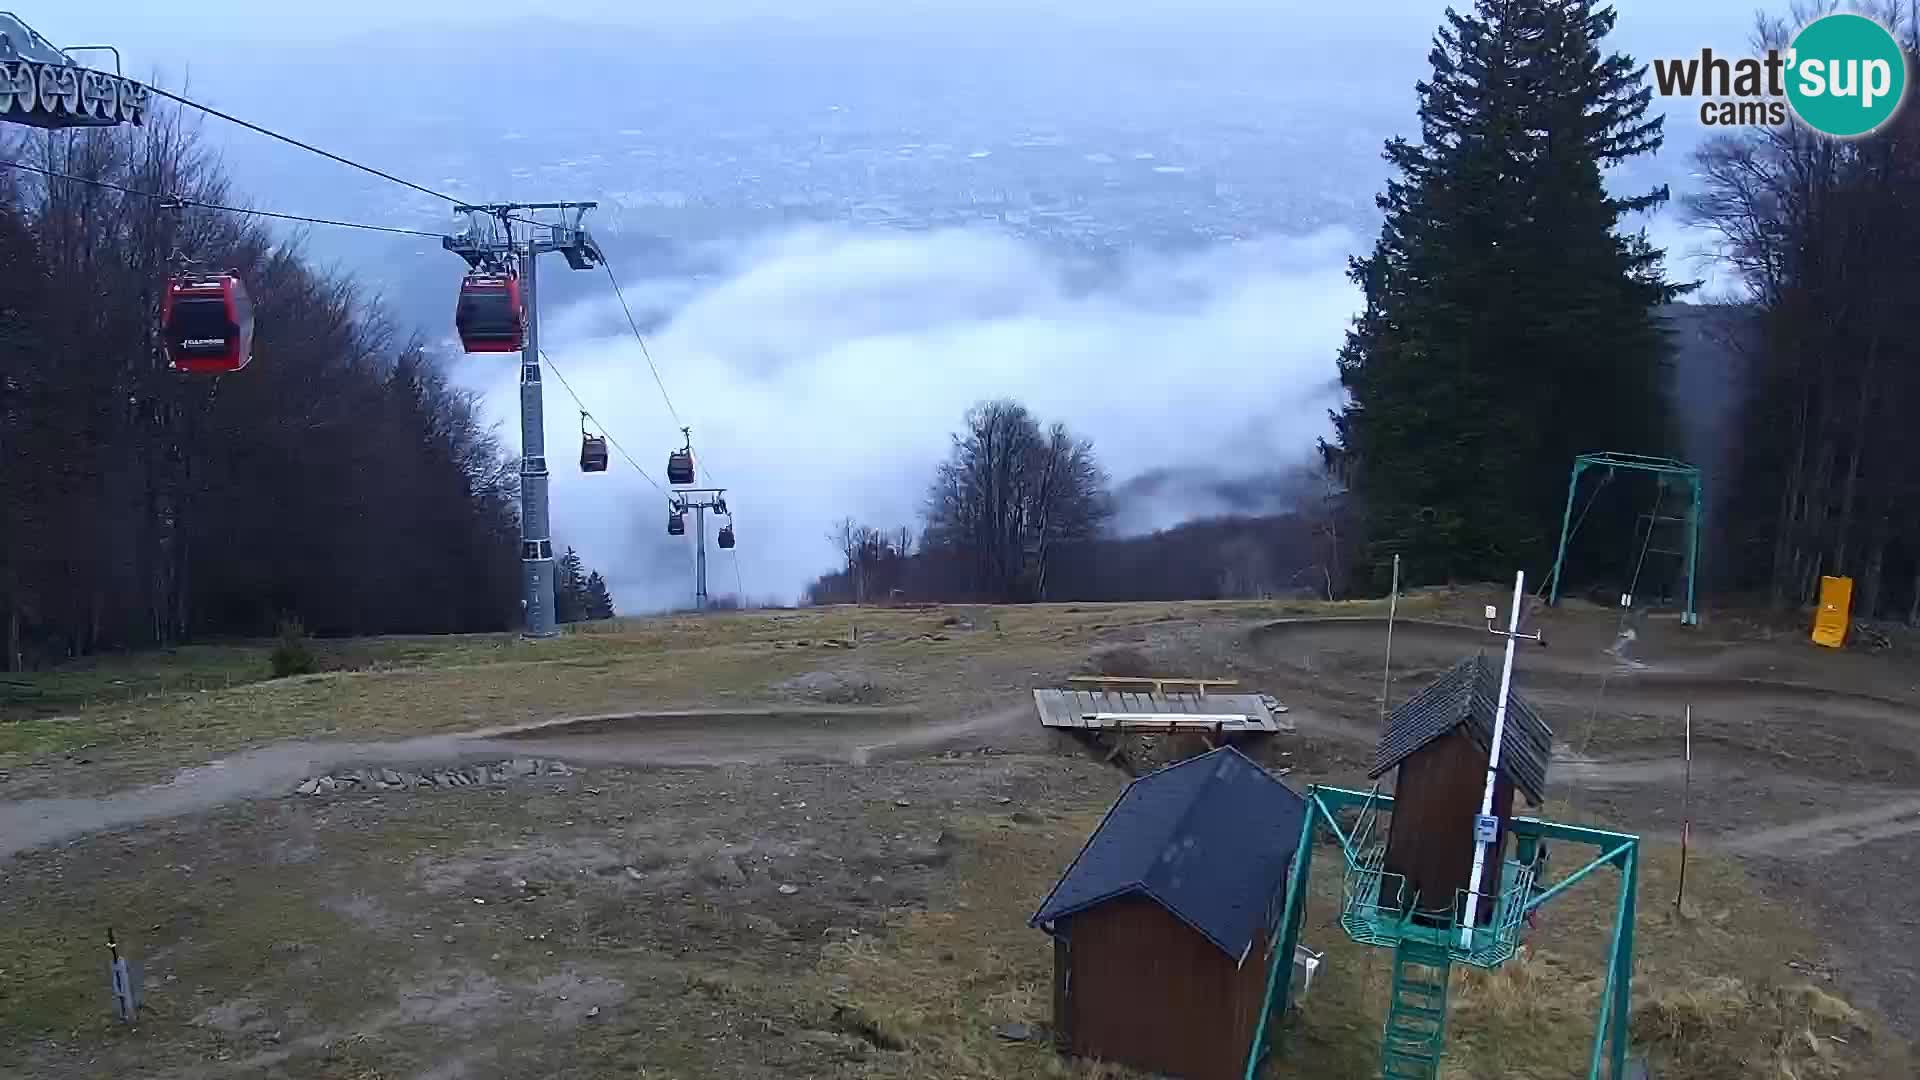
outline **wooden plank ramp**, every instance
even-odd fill
[[[1170,692],[1163,686],[1140,683],[1193,685],[1203,680],[1168,680],[1133,680],[1134,690],[1045,688],[1033,690],[1036,710],[1043,727],[1110,731],[1152,728],[1171,730],[1218,727],[1224,732],[1276,732],[1293,730],[1292,722],[1281,719],[1286,707],[1270,708],[1268,699],[1258,694],[1205,692]]]

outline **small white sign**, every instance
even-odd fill
[[[1491,844],[1496,840],[1499,829],[1499,820],[1497,816],[1491,815],[1476,815],[1475,824],[1476,843]]]

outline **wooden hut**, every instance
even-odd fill
[[[1391,713],[1370,774],[1375,779],[1397,768],[1393,786],[1394,804],[1384,862],[1388,885],[1379,902],[1394,903],[1395,874],[1406,883],[1400,902],[1414,907],[1425,922],[1445,923],[1471,883],[1476,821],[1484,794],[1501,673],[1484,655],[1464,660]],[[1493,807],[1498,823],[1493,852],[1503,851],[1516,788],[1536,807],[1543,798],[1552,740],[1552,730],[1517,692],[1510,693]],[[1482,894],[1490,894],[1500,887],[1497,861],[1483,875]],[[1479,923],[1491,919],[1494,905],[1482,902]]]
[[[1223,747],[1138,778],[1124,791],[1030,921],[1055,940],[1054,1023],[1055,1043],[1065,1052],[1192,1080],[1240,1078],[1264,997],[1268,944],[1275,932],[1306,803],[1282,782],[1232,747]]]

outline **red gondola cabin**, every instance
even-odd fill
[[[463,280],[455,316],[456,330],[467,353],[508,353],[521,351],[524,347],[525,311],[517,277],[509,274],[470,273]]]
[[[170,279],[163,302],[161,321],[169,365],[175,370],[195,374],[218,374],[240,371],[252,360],[254,321],[253,307],[243,283],[231,273],[203,277]]]

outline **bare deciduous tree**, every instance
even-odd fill
[[[1728,553],[1741,561],[1735,580],[1764,585],[1777,605],[1808,603],[1822,573],[1856,577],[1855,609],[1870,616],[1892,598],[1886,586],[1889,568],[1905,569],[1911,584],[1908,615],[1920,606],[1920,440],[1910,419],[1920,404],[1920,340],[1914,336],[1914,298],[1920,283],[1920,114],[1904,108],[1884,128],[1865,139],[1829,139],[1796,124],[1715,139],[1698,154],[1705,190],[1690,202],[1695,218],[1722,236],[1727,258],[1759,308],[1763,338],[1743,425],[1745,437],[1731,510],[1740,532],[1764,542]],[[1909,53],[1918,52],[1910,14],[1890,4],[1874,14],[1907,37]],[[1784,46],[1791,33],[1785,21],[1762,19],[1756,35],[1759,46]]]
[[[485,630],[507,627],[517,609],[516,470],[465,395],[345,277],[315,271],[298,253],[298,238],[277,238],[246,218],[201,207],[166,209],[146,191],[229,205],[241,202],[178,112],[156,107],[142,128],[35,134],[8,141],[8,157],[97,183],[10,173],[0,187],[0,531],[0,606],[7,668],[50,662],[103,649],[174,643],[199,634],[268,634],[284,614],[321,633]],[[256,360],[244,372],[217,380],[181,377],[165,367],[155,331],[161,294],[177,253],[202,269],[232,269],[246,281],[257,311]]]
[[[1030,412],[1016,401],[1002,400],[979,403],[966,413],[963,432],[954,435],[949,459],[939,466],[927,497],[924,543],[960,554],[969,570],[968,592],[985,599],[1045,599],[1052,555],[1062,545],[1095,538],[1112,515],[1107,476],[1099,466],[1090,441],[1073,437],[1061,423],[1044,431]]]

